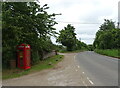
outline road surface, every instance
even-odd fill
[[[5,86],[86,86],[88,88],[87,86],[114,86],[118,86],[118,59],[105,56],[101,55],[95,53],[90,51],[85,51],[87,52],[75,53],[64,53],[64,59],[54,67],[54,68],[41,71],[29,74],[30,75],[27,75],[16,78],[5,80],[3,80],[2,85]]]
[[[80,68],[89,80],[90,78],[90,82],[93,84],[95,85],[93,86],[118,86],[118,59],[110,57],[97,54],[91,51],[85,51],[87,52],[82,52],[77,54],[75,58],[75,59],[77,63],[80,67]]]

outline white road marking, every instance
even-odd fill
[[[87,79],[89,80],[88,76]]]
[[[94,84],[90,79],[89,82],[93,85]]]
[[[87,78],[92,85],[94,84],[88,77]]]
[[[83,84],[86,86],[87,86],[85,82],[83,80]]]
[[[75,60],[75,55],[74,58]]]
[[[83,74],[85,73],[83,72],[82,72]]]
[[[76,59],[77,53],[74,57],[74,61]]]
[[[74,58],[74,60],[76,56],[75,54]]]

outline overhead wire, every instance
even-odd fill
[[[87,22],[89,23],[85,22],[71,22],[59,21],[55,21],[59,23],[63,23],[76,24],[103,24],[101,23],[91,23]]]
[[[95,23],[89,22],[74,22],[62,21],[55,21],[59,23],[63,23],[74,24],[92,24],[90,25],[95,24],[100,25],[104,23],[100,23],[94,22]],[[115,24],[119,24],[117,23],[115,22]]]

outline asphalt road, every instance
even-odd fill
[[[75,58],[75,60],[78,62],[76,63],[80,66],[80,70],[81,68],[83,72],[90,80],[92,84],[93,82],[94,86],[118,86],[118,59],[110,57],[97,54],[95,52],[89,51],[85,51],[87,52],[82,52],[77,54]]]

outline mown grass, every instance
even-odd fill
[[[31,69],[24,70],[22,69],[17,68],[13,69],[6,69],[2,71],[2,79],[7,79],[14,78],[29,74],[35,72],[40,71],[46,69],[53,68],[55,65],[56,64],[62,60],[64,56],[62,55],[57,55],[50,57],[43,61],[41,61],[37,64],[31,67]],[[51,65],[48,64],[52,63],[51,64]]]
[[[113,57],[120,58],[120,54],[118,53],[120,53],[118,49],[108,49],[104,50],[100,49],[96,49],[95,52],[100,54]]]
[[[85,51],[87,50],[79,50],[69,51],[66,50],[62,51],[58,51],[61,53],[76,53]]]

